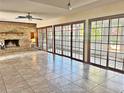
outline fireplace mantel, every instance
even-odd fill
[[[21,32],[9,31],[7,32],[0,32],[0,34],[7,35],[8,34],[12,34],[23,35],[25,33]]]

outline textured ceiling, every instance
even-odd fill
[[[64,15],[68,13],[76,11],[81,8],[82,9],[88,8],[87,7],[92,9],[92,7],[88,7],[96,4],[102,4],[109,2],[109,3],[115,1],[120,1],[118,0],[70,0],[72,5],[73,10],[71,11],[69,11],[67,7],[67,2],[68,4],[69,0],[0,0],[0,20],[5,21],[3,20],[8,21],[6,20],[11,21],[26,21],[24,20],[15,20],[16,16],[21,15],[26,15],[27,12],[31,12],[33,16],[40,17],[45,20],[46,19],[54,18],[60,16]]]
[[[67,9],[68,7],[67,6],[67,2],[68,4],[69,0],[31,0],[29,1],[40,3],[42,3],[54,6],[61,8],[63,8]],[[93,2],[99,1],[101,0],[70,0],[70,1],[72,5],[72,6],[76,8],[77,7],[79,7],[83,5],[89,4]]]

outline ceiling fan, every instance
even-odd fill
[[[17,16],[16,20],[17,19],[24,19],[33,20],[31,19],[37,20],[41,20],[43,19],[39,18],[32,17],[30,12],[27,12],[29,13],[25,16]]]

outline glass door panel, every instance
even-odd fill
[[[70,57],[71,55],[71,25],[64,25],[63,28],[63,55],[68,56]]]
[[[83,55],[84,57],[83,53],[83,49],[84,43],[83,45],[84,41],[84,23],[75,23],[77,24],[73,24],[72,29],[73,27],[72,31],[73,35],[72,33],[72,45],[73,43],[72,48],[72,57],[76,59],[83,60]]]
[[[123,65],[124,67],[123,63],[124,65],[124,51],[122,47],[124,47],[124,19],[122,18],[117,18],[115,19],[111,19],[110,22],[111,23],[110,28],[110,33],[109,38],[110,36],[109,43],[109,65],[108,66],[112,68],[120,70],[124,70]]]
[[[47,46],[46,35],[46,29],[44,29],[46,28],[42,29],[42,49],[46,51],[47,50]]]
[[[90,47],[91,45],[90,59],[91,63],[99,65],[106,66],[107,64],[107,54],[108,40],[108,34],[109,24],[109,20],[104,20],[100,21],[95,21],[91,22],[91,40]]]
[[[53,52],[53,32],[52,27],[47,27],[47,42],[48,50],[49,52]]]
[[[62,54],[62,27],[60,26],[55,26],[55,53],[60,54]]]
[[[42,30],[40,29],[38,29],[38,47],[42,49]]]

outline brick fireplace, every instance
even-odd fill
[[[0,41],[3,42],[6,48],[14,47],[29,48],[31,47],[32,40],[31,39],[31,32],[36,32],[36,24],[28,23],[11,22],[0,22]],[[35,39],[35,36],[34,37]]]

